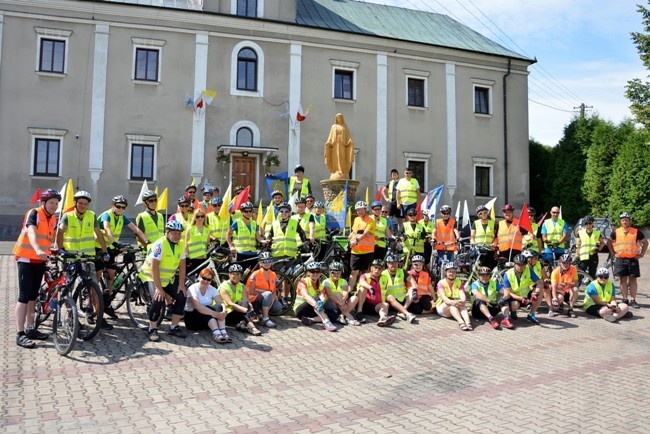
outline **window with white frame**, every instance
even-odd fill
[[[427,153],[405,152],[406,167],[412,168],[412,177],[418,180],[420,187],[420,191],[428,191],[428,174],[429,170],[428,167],[431,154]]]
[[[235,14],[239,16],[250,17],[257,17],[257,10],[258,4],[257,0],[236,0],[236,5],[236,9]]]
[[[248,146],[256,147],[260,147],[260,131],[256,124],[247,120],[242,120],[235,123],[231,128],[229,138],[229,145],[231,146],[250,147]]]
[[[493,90],[494,81],[488,80],[472,79],[473,89],[473,95],[474,113],[482,115],[492,115],[493,113],[492,88]]]
[[[127,134],[129,150],[129,180],[138,181],[156,181],[157,154],[157,147],[160,140],[161,136],[151,135],[131,134]]]
[[[73,31],[46,28],[40,27],[34,27],[37,34],[37,43],[36,70],[38,73],[58,75],[63,75],[67,74],[67,66],[69,38]]]
[[[477,197],[493,197],[493,177],[494,165],[497,159],[489,158],[473,157],[474,169],[474,195]]]
[[[242,41],[233,48],[231,56],[231,95],[257,97],[262,97],[264,89],[264,53],[261,47],[257,44],[251,41]]]
[[[425,108],[428,106],[427,95],[427,88],[429,72],[407,69],[403,69],[406,77],[406,106],[414,108]]]
[[[333,67],[333,77],[332,90],[333,98],[344,101],[354,101],[357,97],[357,71],[359,66],[359,62],[354,62],[338,60],[330,60],[330,62]]]
[[[152,39],[138,38],[132,37],[133,47],[133,72],[132,77],[134,81],[143,83],[156,84],[161,82],[162,47],[165,45],[165,41]]]
[[[243,127],[238,129],[236,137],[236,146],[251,147],[253,146],[253,133],[251,129],[247,127]]]
[[[30,172],[31,176],[48,177],[60,177],[62,168],[62,153],[63,139],[68,130],[62,129],[28,128],[30,134],[32,149],[31,167]]]

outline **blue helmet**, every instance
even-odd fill
[[[171,220],[166,223],[165,228],[168,231],[178,231],[182,232],[184,230],[184,226],[183,225],[180,221],[176,220]]]
[[[382,206],[382,202],[380,201],[373,201],[371,204],[371,209],[377,208],[377,207],[381,208]]]

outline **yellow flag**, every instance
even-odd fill
[[[191,177],[190,185],[193,186],[195,186],[195,181],[194,177]]]
[[[264,220],[262,200],[260,198],[260,202],[258,207],[257,218],[256,223],[257,221],[258,226],[262,227],[263,218]]]
[[[169,189],[165,188],[158,198],[157,209],[157,211],[165,210],[166,212],[168,205],[168,190]]]
[[[231,188],[232,184],[229,184],[229,185],[226,191],[223,196],[223,203],[218,215],[220,216],[218,217],[224,221],[228,217],[229,213],[229,207],[231,200]]]
[[[268,224],[272,224],[275,218],[273,205],[269,204],[267,207],[266,214],[265,213],[263,222],[265,226]]]
[[[157,196],[158,194],[158,187],[156,184],[154,191]]]
[[[365,202],[369,205],[370,205],[369,196],[369,187],[367,187],[366,190],[365,198]]]
[[[57,210],[57,212],[64,213],[74,209],[74,191],[73,180],[69,179],[64,188],[64,191],[61,192],[62,196],[62,200],[59,203]]]
[[[346,221],[345,225],[347,229],[350,229],[352,226],[351,219],[352,211],[352,207],[349,207],[346,214]]]

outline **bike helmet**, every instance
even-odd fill
[[[384,268],[384,262],[380,259],[374,259],[371,264],[371,266],[375,266],[379,267]]]
[[[304,197],[299,197],[301,198],[297,198],[295,202],[296,206],[298,204],[306,204],[306,198]]]
[[[528,212],[530,216],[536,215],[536,211],[535,208],[531,207],[528,207]]]
[[[314,207],[317,208],[324,208],[325,206],[324,202],[322,201],[317,201],[314,203]]]
[[[335,271],[342,272],[344,268],[343,264],[341,262],[335,261],[329,265],[329,270],[331,271]]]
[[[583,220],[583,224],[594,223],[595,221],[594,217],[590,215],[586,215]]]
[[[291,211],[291,205],[287,202],[283,202],[278,206],[278,210],[285,209]]]
[[[505,204],[502,208],[502,211],[514,211],[514,207],[513,206],[509,204]]]
[[[478,269],[478,275],[490,275],[491,273],[491,271],[489,267],[483,266]]]
[[[215,196],[217,197],[213,197],[210,202],[212,206],[221,205],[223,204],[223,199],[219,196]]]
[[[569,263],[573,261],[572,257],[570,253],[566,253],[560,256],[559,260],[562,263]]]
[[[406,215],[409,216],[416,216],[417,214],[417,210],[415,208],[411,208],[407,210]]]
[[[425,261],[425,260],[424,256],[420,255],[414,255],[411,261],[412,263],[419,262],[424,263]]]
[[[181,232],[185,229],[183,225],[180,221],[176,220],[171,220],[166,223],[165,228],[168,231],[181,231]]]
[[[142,198],[142,200],[145,201],[152,199],[157,199],[157,194],[152,190],[147,190],[143,193]]]
[[[382,206],[382,202],[380,201],[373,201],[371,204],[371,209],[380,208],[380,210]]]
[[[513,259],[514,264],[519,265],[525,265],[527,262],[527,260],[523,255],[519,254],[517,255],[515,255]]]
[[[190,204],[191,202],[191,201],[187,196],[183,195],[184,196],[179,197],[177,201],[178,205],[183,204]]]
[[[609,278],[609,271],[607,268],[601,267],[602,268],[598,268],[596,272],[596,277],[600,277]]]
[[[452,208],[448,205],[443,205],[442,207],[441,205],[440,212],[443,213],[450,213],[452,212]]]
[[[91,202],[92,199],[90,193],[86,191],[79,191],[74,194],[73,198],[75,202],[79,199],[81,198],[85,199],[89,202]]]
[[[211,186],[204,186],[202,189],[202,193],[205,194],[213,194],[214,192],[214,188]]]
[[[240,209],[241,210],[253,210],[254,206],[251,202],[245,202],[241,204]]]
[[[296,173],[300,171],[304,173],[305,171],[305,169],[303,165],[299,164],[295,167],[294,172],[295,173]]]
[[[481,205],[476,208],[476,214],[478,214],[483,211],[488,212],[488,208],[484,205]]]
[[[48,189],[41,193],[40,200],[41,202],[45,202],[50,199],[55,198],[59,200],[61,200],[61,195],[58,190],[54,189]]]
[[[259,256],[259,261],[261,262],[265,262],[269,263],[273,260],[270,252],[261,252]]]
[[[186,186],[184,191],[187,192],[189,191],[187,190],[194,189],[194,192],[198,191],[197,190],[196,186],[192,184]]]
[[[395,263],[399,262],[399,258],[395,255],[388,255],[386,258],[386,263]]]
[[[355,210],[362,209],[367,209],[367,203],[364,201],[357,201],[355,205]]]
[[[318,262],[311,262],[307,264],[306,269],[306,270],[310,272],[317,271],[321,271],[321,264]]]
[[[445,264],[444,269],[445,271],[448,270],[452,269],[455,270],[457,269],[457,265],[453,262],[449,262]]]
[[[274,190],[271,195],[272,198],[278,195],[282,197],[284,196],[283,192],[279,190]]]
[[[242,273],[243,271],[243,269],[241,265],[237,264],[233,264],[228,268],[228,272],[231,273]]]
[[[628,218],[628,219],[632,219],[632,218],[631,214],[627,212],[624,212],[620,214],[619,219]]]
[[[527,260],[531,258],[534,256],[531,250],[525,250],[520,254]]]
[[[244,189],[244,187],[240,185],[237,185],[234,189],[234,193],[237,194],[243,191]]]
[[[117,195],[112,198],[112,202],[114,205],[120,203],[128,206],[128,202],[124,196],[122,195]]]

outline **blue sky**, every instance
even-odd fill
[[[626,82],[633,78],[646,78],[647,73],[630,38],[630,31],[642,31],[641,16],[636,10],[638,4],[648,5],[646,1],[621,0],[384,0],[365,0],[370,2],[440,13],[448,15],[501,44],[523,54],[537,58],[538,63],[529,68],[529,120],[530,136],[543,144],[554,146],[562,137],[564,128],[576,114],[574,108],[582,103],[594,107],[586,113],[597,113],[602,118],[616,123],[631,117],[628,100],[624,96]]]

